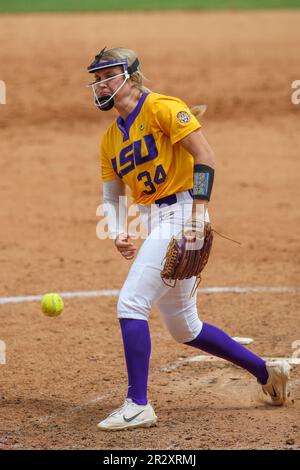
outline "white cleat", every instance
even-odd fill
[[[268,384],[262,385],[262,389],[265,394],[271,398],[271,404],[277,406],[284,405],[287,397],[287,384],[289,377],[289,373],[291,368],[287,361],[274,361],[272,362],[267,362],[266,367],[269,375],[267,383]]]
[[[109,431],[120,430],[139,427],[150,427],[156,425],[157,417],[152,407],[149,403],[146,405],[140,405],[136,404],[130,399],[126,399],[123,405],[119,408],[113,412],[104,420],[98,423],[97,427],[104,431]]]

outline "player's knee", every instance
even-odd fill
[[[145,299],[140,298],[129,295],[124,294],[119,297],[117,308],[117,314],[118,318],[131,318],[144,320],[148,319],[151,307]]]
[[[201,322],[199,318],[198,317],[198,321],[194,321],[192,325],[187,323],[183,324],[171,324],[167,325],[170,333],[175,340],[179,343],[186,343],[191,341],[197,337],[200,332],[202,328],[203,323]]]

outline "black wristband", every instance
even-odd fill
[[[194,164],[194,176],[193,199],[200,199],[209,201],[210,199],[214,178],[214,169],[204,164]]]

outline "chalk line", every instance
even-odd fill
[[[218,287],[198,288],[198,294],[232,293],[288,293],[295,294],[300,293],[300,287],[265,287],[261,286],[255,287],[243,287],[234,286],[230,287]],[[109,297],[117,297],[120,293],[120,289],[102,289],[104,290],[90,291],[64,292],[59,293],[64,299],[73,298],[86,298]],[[0,305],[4,304],[30,302],[40,301],[43,295],[38,295],[19,296],[9,297],[0,297]]]

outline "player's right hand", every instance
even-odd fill
[[[119,234],[115,240],[115,245],[118,250],[122,255],[124,258],[128,260],[133,259],[136,253],[136,248],[130,240],[130,238],[128,234],[124,233],[120,234]]]

